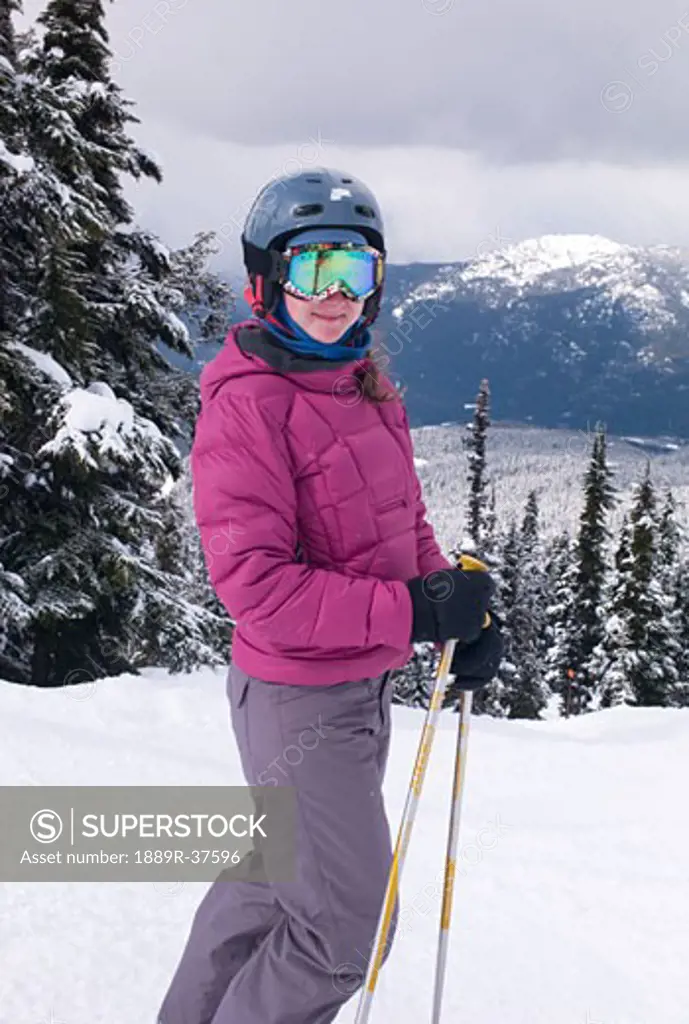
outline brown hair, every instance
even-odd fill
[[[385,384],[382,378],[384,373],[383,358],[387,367],[389,360],[387,356],[379,357],[377,348],[372,348],[368,354],[368,367],[359,373],[363,396],[376,403],[380,403],[392,401],[401,400],[403,391],[395,386],[387,377]]]

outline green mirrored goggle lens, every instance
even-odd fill
[[[314,297],[340,287],[353,298],[361,300],[371,295],[382,281],[383,263],[381,255],[373,250],[333,248],[296,250],[289,258],[284,283],[287,289],[307,297]]]

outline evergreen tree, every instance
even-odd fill
[[[571,711],[572,698],[569,656],[574,619],[576,572],[573,545],[569,535],[564,532],[557,536],[551,544],[546,566],[547,594],[546,619],[544,631],[545,651],[544,655],[545,669],[544,682],[549,692],[559,694],[561,710],[567,717]]]
[[[635,655],[630,627],[633,604],[633,590],[634,566],[632,552],[633,536],[629,518],[625,515],[622,523],[609,594],[604,606],[605,610],[602,639],[593,651],[589,661],[591,677],[597,680],[597,706],[604,708],[633,703],[632,664]]]
[[[486,449],[488,429],[490,424],[489,411],[489,402],[490,396],[488,380],[484,378],[481,382],[474,410],[473,423],[466,425],[470,435],[464,439],[464,445],[468,458],[468,472],[467,531],[477,552],[483,552],[486,513],[486,490],[487,486],[486,473]]]
[[[190,532],[187,524],[189,491],[182,488],[189,482],[183,477],[172,489],[169,500],[163,504],[161,519],[162,530],[156,531],[156,566],[152,573],[147,562],[142,565],[139,594],[129,622],[129,631],[138,665],[164,665],[174,672],[187,672],[202,664],[226,664],[230,647],[230,628],[227,614],[206,579],[205,584],[200,586],[197,565],[198,531]]]
[[[603,625],[601,615],[601,604],[604,594],[607,565],[607,545],[610,535],[605,516],[614,505],[614,490],[611,483],[612,475],[607,463],[605,430],[599,426],[595,434],[590,462],[584,484],[584,504],[581,516],[575,556],[576,566],[574,611],[567,656],[571,681],[571,712],[580,713],[589,709],[594,698],[597,682],[591,675],[588,662],[603,636]]]
[[[668,488],[661,512],[658,527],[658,575],[661,588],[668,605],[668,630],[675,651],[674,658],[678,679],[668,698],[670,703],[677,706],[689,706],[689,579],[687,573],[689,567],[683,559],[682,551],[685,543],[684,530],[678,523],[676,502],[673,494]]]
[[[502,686],[500,695],[503,712],[510,718],[538,718],[546,705],[548,694],[544,679],[545,673],[544,640],[546,601],[546,576],[538,520],[539,513],[536,492],[529,494],[519,534],[514,523],[510,529],[503,554],[501,580],[505,630],[507,637],[505,656],[499,674]]]
[[[485,516],[485,523],[484,527],[481,554],[483,559],[489,566],[493,566],[497,560],[498,542],[498,518],[497,514],[495,485],[491,482],[490,491],[490,496]]]
[[[685,707],[689,707],[689,557],[684,557],[680,562],[678,594],[678,629],[677,633],[679,647],[678,664],[679,682],[675,692],[670,698],[670,704]]]
[[[610,656],[599,681],[601,707],[624,702],[639,705],[666,705],[674,700],[679,684],[680,648],[676,610],[676,592],[667,586],[668,572],[660,553],[661,543],[655,496],[648,464],[645,475],[635,490],[629,521],[625,521],[616,560],[616,578],[611,599],[606,605],[606,620],[603,641],[598,652],[598,664],[601,652]],[[665,509],[665,554],[669,554],[674,546],[669,540],[671,505]]]
[[[521,545],[524,556],[534,559],[539,551],[539,512],[537,494],[535,490],[531,490],[528,495],[521,527]]]
[[[633,582],[631,597],[632,612],[630,631],[636,654],[632,667],[631,680],[635,702],[639,705],[665,705],[679,682],[678,662],[679,648],[673,616],[675,594],[665,592],[663,576],[667,577],[666,567],[659,565],[658,550],[659,544],[656,515],[656,500],[648,464],[645,476],[639,487],[631,514],[632,534]]]
[[[61,390],[56,382],[60,369],[47,359],[39,369],[40,355],[22,343],[45,298],[41,290],[52,254],[65,244],[86,237],[86,231],[94,226],[94,209],[87,196],[80,196],[61,181],[55,165],[68,151],[78,155],[79,147],[66,104],[19,63],[11,15],[20,8],[17,3],[0,0],[0,380],[0,474],[3,500],[0,504],[0,656],[4,678],[20,681],[26,676],[27,632],[35,613],[35,597],[13,556],[18,546],[29,544],[33,524],[29,515],[34,493],[47,485],[35,463],[35,453],[47,436],[45,424]]]
[[[518,617],[516,610],[519,597],[520,547],[519,529],[513,517],[509,522],[506,532],[498,536],[494,563],[490,569],[496,584],[496,591],[492,603],[492,607],[501,620],[504,645],[503,655],[498,673],[490,683],[479,690],[474,695],[472,709],[476,714],[484,714],[494,717],[506,717],[510,710],[510,695],[513,691],[513,685],[518,673],[517,658],[517,639],[514,632]]]
[[[665,494],[664,504],[661,510],[658,525],[658,556],[660,572],[671,589],[676,586],[679,564],[682,532],[677,521],[677,511],[675,499],[672,491],[668,489]]]
[[[428,643],[415,643],[413,647],[413,653],[408,663],[395,674],[393,694],[393,703],[418,708],[428,708],[441,654],[434,644]]]
[[[19,0],[0,0],[0,59],[4,58],[11,64],[15,61],[16,56],[12,18],[13,13],[17,13],[21,12],[21,5]]]
[[[44,307],[50,313],[47,324],[33,323],[33,344],[54,355],[80,387],[94,380],[106,380],[117,396],[130,402],[138,414],[152,420],[168,436],[188,445],[197,406],[186,375],[165,356],[166,349],[194,358],[188,329],[177,314],[195,304],[206,306],[213,311],[201,335],[209,338],[219,330],[218,312],[229,304],[229,292],[205,267],[212,248],[210,235],[200,235],[188,249],[172,255],[155,236],[135,226],[133,211],[123,196],[123,176],[162,180],[161,168],[128,135],[128,125],[138,121],[118,86],[110,79],[108,39],[101,0],[50,0],[39,20],[45,31],[41,43],[27,49],[26,66],[69,110],[72,135],[79,145],[60,153],[56,165],[61,181],[95,206],[97,216],[87,238],[56,252],[48,279],[51,289]]]
[[[153,658],[172,668],[214,655],[227,631],[215,609],[194,600],[196,581],[172,543],[180,517],[172,494],[183,465],[177,443],[189,441],[198,405],[198,389],[165,357],[166,348],[194,355],[189,330],[178,315],[192,306],[203,338],[224,329],[229,292],[206,267],[213,236],[199,235],[190,247],[171,254],[156,238],[138,229],[123,196],[122,175],[161,177],[157,166],[126,136],[126,124],[134,118],[108,74],[109,55],[100,2],[50,2],[41,20],[46,32],[40,44],[30,35],[19,62],[11,31],[12,4],[0,0],[0,229],[14,244],[0,249],[0,371],[7,386],[0,397],[0,483],[7,499],[0,504],[0,659],[5,677],[46,686],[138,667]]]
[[[161,183],[163,174],[155,161],[138,148],[127,134],[127,125],[140,122],[131,111],[132,103],[124,98],[120,89],[111,79],[109,69],[111,56],[103,6],[100,0],[49,0],[44,11],[37,20],[44,29],[40,50],[29,58],[31,68],[39,70],[52,87],[77,101],[74,120],[77,134],[89,144],[87,160],[91,175],[114,224],[130,224],[134,214],[123,197],[122,176],[149,177]],[[100,248],[95,248],[93,256],[105,255]]]

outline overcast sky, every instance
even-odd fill
[[[445,261],[548,232],[598,232],[624,242],[685,244],[689,235],[689,0],[354,0],[331,4],[318,0],[117,0],[107,13],[116,80],[137,104],[137,139],[161,160],[165,182],[128,191],[141,221],[173,245],[184,244],[196,230],[216,229],[223,241],[222,263],[234,270],[240,263],[238,231],[253,196],[263,182],[281,171],[324,164],[360,175],[378,196],[386,219],[391,260]],[[29,19],[43,6],[42,0],[24,0]]]

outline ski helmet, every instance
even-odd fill
[[[286,243],[293,237],[315,229],[322,233],[323,242],[333,235],[329,229],[344,229],[361,235],[365,241],[386,255],[382,215],[375,196],[364,183],[350,174],[333,169],[318,167],[273,179],[260,190],[249,211],[242,235],[244,263],[252,285],[252,308],[261,317],[274,308],[279,298],[279,277]],[[368,327],[378,315],[383,287],[382,281],[376,292],[366,300],[363,312],[364,322]]]

